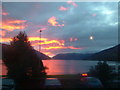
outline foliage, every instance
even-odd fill
[[[28,42],[28,38],[25,32],[21,32],[16,36],[15,36],[11,42],[11,46],[15,48],[20,50],[20,49],[24,50],[22,49],[27,49],[25,50],[32,48],[29,41]]]
[[[30,44],[30,41],[29,43],[28,38],[25,32],[21,32],[16,36],[15,36],[11,42],[9,47],[6,52],[5,52],[3,56],[3,60],[5,64],[7,67],[8,71],[8,75],[9,77],[14,79],[33,78],[33,77],[35,78],[39,77],[37,78],[41,78],[45,76],[45,72],[44,69],[45,69],[41,60],[37,55],[35,52],[35,51]]]
[[[112,70],[109,65],[108,65],[106,61],[103,62],[99,61],[96,66],[90,68],[89,72],[90,76],[93,76],[98,78],[103,82],[107,81],[107,80],[111,79],[111,74]]]

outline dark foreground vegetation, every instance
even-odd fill
[[[106,61],[100,61],[96,64],[98,65],[93,66],[89,69],[89,73],[88,71],[89,76],[99,78],[97,79],[101,79],[100,80],[104,86],[104,87],[109,88],[110,87],[114,87],[118,88],[119,87],[120,79],[120,74],[119,70],[115,70],[108,65]]]
[[[9,78],[13,79],[15,83],[17,89],[18,88],[24,86],[23,82],[24,84],[25,82],[25,84],[29,82],[29,83],[31,82],[32,83],[36,81],[37,82],[39,82],[41,87],[42,87],[43,83],[44,85],[44,80],[46,76],[45,69],[44,65],[43,67],[42,59],[39,57],[38,56],[35,52],[35,51],[28,40],[28,38],[25,32],[21,32],[16,36],[14,37],[10,43],[10,45],[5,48],[2,48],[2,59],[7,68],[8,71],[7,76]]]

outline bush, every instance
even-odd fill
[[[96,66],[90,68],[89,73],[90,76],[96,77],[100,79],[103,83],[107,81],[112,78],[111,73],[112,73],[112,69],[110,67],[107,63],[106,61],[100,62],[102,61],[99,61]]]

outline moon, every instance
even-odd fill
[[[90,36],[89,39],[92,40],[93,40],[93,36]]]

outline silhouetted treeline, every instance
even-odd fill
[[[38,78],[40,78],[38,79],[45,77],[46,75],[45,71],[45,67],[43,65],[41,58],[39,57],[38,56],[28,40],[28,38],[25,32],[21,32],[16,36],[14,37],[10,43],[10,45],[7,45],[5,49],[4,47],[2,50],[2,59],[5,65],[7,66],[8,72],[7,74],[9,78],[11,78],[15,80],[21,80],[35,78],[33,79]]]
[[[113,73],[113,69],[108,65],[106,61],[100,61],[96,64],[98,65],[93,66],[90,68],[88,73],[89,75],[90,76],[99,78],[105,87],[108,86],[108,81],[109,81],[115,78],[117,75]]]

